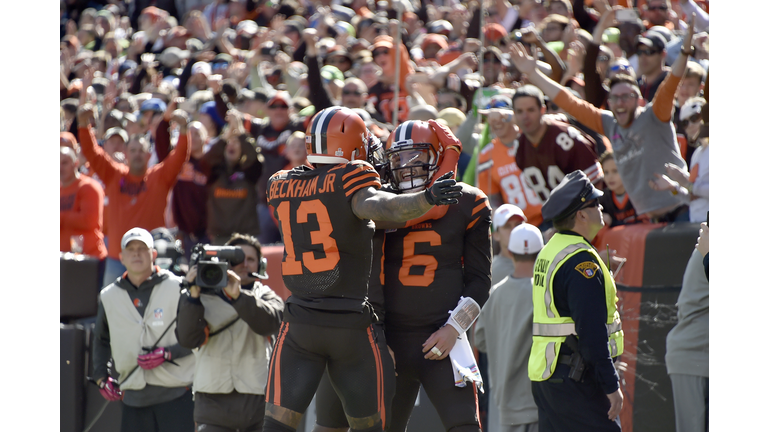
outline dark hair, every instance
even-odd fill
[[[254,95],[253,99],[256,101],[266,103],[269,101],[270,97],[263,88],[258,88],[253,90]]]
[[[606,150],[605,152],[600,155],[598,160],[602,165],[605,161],[610,160],[614,160],[614,155],[613,151],[609,150]]]
[[[259,261],[262,256],[261,245],[257,238],[251,235],[238,233],[233,233],[229,240],[224,244],[227,246],[236,246],[247,245],[252,247],[256,250]]]
[[[76,114],[78,109],[79,103],[78,99],[72,98],[68,98],[61,101],[61,106],[64,110],[65,111],[69,113]]]
[[[545,99],[543,94],[540,89],[532,85],[528,84],[517,89],[512,99],[512,104],[514,109],[514,104],[517,99],[521,97],[531,97],[537,100],[539,107],[543,107],[545,103]]]
[[[553,221],[553,225],[557,232],[560,232],[568,230],[572,230],[575,226],[576,217],[577,211],[564,218],[557,220]]]
[[[519,262],[533,262],[537,259],[538,253],[530,254],[521,254],[511,253],[514,260],[514,261]]]
[[[636,79],[627,74],[621,73],[610,78],[608,88],[611,89],[616,85],[621,84],[627,84],[634,87],[639,91],[639,87]]]

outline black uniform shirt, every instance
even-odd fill
[[[578,344],[580,352],[586,362],[593,370],[601,386],[606,394],[614,393],[619,387],[619,379],[608,350],[608,339],[606,327],[607,315],[603,274],[599,264],[589,252],[583,251],[577,253],[564,262],[555,275],[553,283],[553,293],[557,310],[561,316],[568,316],[574,320],[579,340]],[[593,277],[587,277],[576,269],[578,265],[585,262],[591,262],[597,264],[598,268]],[[564,343],[560,351],[565,354],[570,354],[571,350]],[[578,233],[566,231],[559,234],[577,236],[583,239]]]

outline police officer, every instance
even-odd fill
[[[620,431],[619,414],[623,405],[623,395],[619,387],[619,378],[612,359],[623,353],[623,333],[617,306],[616,287],[609,269],[603,262],[591,242],[604,225],[599,198],[603,193],[595,188],[583,172],[578,170],[567,175],[553,191],[541,210],[545,221],[552,220],[557,232],[540,252],[535,263],[533,293],[533,342],[528,366],[534,399],[538,407],[540,431]]]

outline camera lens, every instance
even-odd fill
[[[223,278],[223,273],[221,268],[215,265],[207,265],[202,267],[199,271],[199,275],[202,282],[206,285],[210,286],[214,286]]]

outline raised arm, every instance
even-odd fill
[[[659,86],[658,90],[654,96],[652,109],[657,118],[663,122],[667,122],[672,118],[672,114],[674,107],[674,96],[678,86],[685,72],[688,60],[693,51],[692,42],[694,32],[693,23],[696,15],[690,17],[688,29],[684,38],[680,53],[676,59],[672,66],[671,71]]]
[[[540,70],[536,66],[536,62],[532,56],[527,54],[521,43],[516,43],[511,46],[510,52],[512,61],[520,72],[526,75],[531,83],[539,88],[545,94],[559,106],[587,127],[603,135],[604,133],[602,122],[601,110],[586,102],[577,100],[569,91],[559,84],[548,77]],[[535,56],[535,48],[533,48]]]

